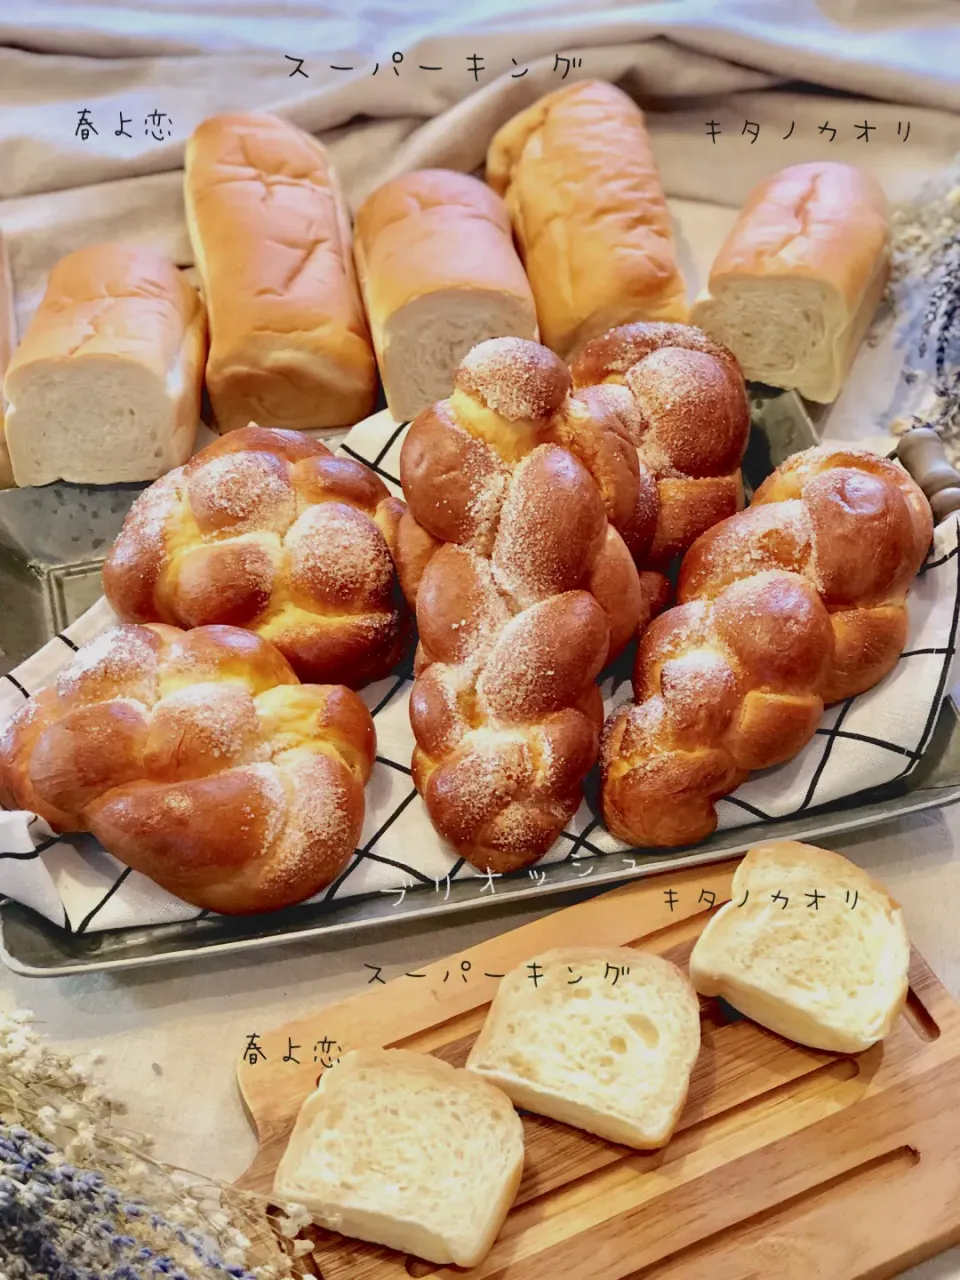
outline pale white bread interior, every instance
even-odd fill
[[[491,1248],[519,1187],[524,1159],[522,1123],[505,1094],[471,1074],[433,1057],[404,1050],[369,1049],[349,1052],[321,1077],[319,1086],[304,1102],[275,1178],[274,1193],[278,1200],[306,1206],[317,1224],[355,1238],[381,1244],[441,1264],[476,1266]]]
[[[451,395],[455,370],[470,348],[489,338],[512,336],[535,340],[538,335],[534,298],[514,245],[509,218],[502,200],[483,183],[468,175],[445,170],[422,170],[399,177],[374,191],[358,209],[355,221],[355,258],[389,410],[396,421],[408,421],[437,401]]]
[[[885,289],[889,271],[889,232],[884,193],[873,176],[845,163],[819,162],[785,168],[754,189],[711,269],[708,285],[694,303],[690,321],[735,352],[746,378],[797,391],[810,400],[827,404],[837,398]]]
[[[351,426],[372,412],[376,401],[376,364],[353,266],[349,216],[335,171],[323,146],[312,135],[270,114],[237,114],[209,117],[191,135],[186,148],[184,186],[186,219],[210,319],[211,342],[206,377],[217,426],[221,433],[246,427],[251,421],[265,427],[293,429],[333,429]]]
[[[60,480],[84,484],[106,484],[153,480],[190,459],[199,423],[203,363],[206,350],[206,320],[201,298],[173,263],[149,250],[118,242],[78,249],[60,261],[51,273],[45,294],[8,367],[3,383],[6,437],[14,479],[19,486],[41,485]]]
[[[748,1017],[788,1039],[813,1048],[844,1053],[859,1053],[886,1036],[902,1009],[908,992],[909,943],[900,907],[877,881],[839,854],[785,840],[754,848],[743,858],[733,878],[731,898],[708,923],[690,955],[690,975],[696,989],[704,996],[720,996]]]
[[[558,948],[536,958],[541,977],[524,964],[504,976],[485,1023],[468,1057],[467,1068],[503,1090],[517,1105],[631,1147],[651,1150],[668,1142],[686,1099],[690,1075],[700,1048],[699,1001],[690,983],[677,967],[659,956],[626,948]]]

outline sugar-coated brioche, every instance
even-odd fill
[[[318,1088],[304,1102],[274,1179],[275,1199],[306,1206],[316,1223],[355,1238],[381,1244],[441,1265],[476,1266],[490,1250],[519,1187],[524,1161],[523,1126],[505,1094],[468,1072],[433,1057],[404,1050],[370,1049],[350,1051],[321,1076]]]
[[[349,214],[326,149],[308,133],[271,114],[237,114],[209,117],[191,134],[186,147],[184,189],[187,223],[210,317],[210,346],[206,380],[217,427],[222,433],[242,428],[254,421],[265,427],[295,429],[350,427],[373,411],[377,390],[376,365],[354,271]]]
[[[717,827],[716,801],[744,782],[751,771],[783,763],[797,754],[814,735],[825,706],[867,691],[893,669],[907,641],[907,592],[926,556],[934,529],[929,504],[905,469],[867,450],[822,446],[789,457],[757,490],[749,507],[705,531],[687,552],[680,567],[676,606],[656,618],[641,638],[633,673],[634,703],[619,707],[606,723],[601,754],[603,814],[609,831],[636,846],[678,846],[702,840]]]
[[[827,403],[837,398],[886,286],[889,270],[889,228],[884,193],[874,176],[852,165],[823,161],[788,167],[761,182],[752,192],[712,266],[707,286],[692,308],[691,320],[736,353],[747,378],[782,388],[794,388],[811,400]]]
[[[368,467],[353,459],[333,455],[323,444],[296,432],[250,426],[222,437],[137,497],[107,558],[103,573],[104,592],[120,618],[129,622],[161,622],[183,627],[222,624],[246,627],[277,646],[302,680],[358,686],[386,675],[398,661],[408,638],[409,617],[395,573],[392,552],[403,505]]]
[[[91,485],[154,480],[191,456],[198,428],[207,333],[205,311],[198,294],[174,264],[155,252],[124,243],[107,243],[78,249],[59,261],[51,273],[42,300],[8,366],[3,380],[4,430],[14,482],[20,486],[43,485],[59,480]]]
[[[389,409],[397,422],[409,420],[451,392],[458,363],[474,345],[489,338],[513,336],[534,340],[538,332],[532,292],[513,244],[508,215],[500,198],[476,178],[450,170],[430,169],[403,175],[374,190],[356,213],[355,258]]]
[[[546,95],[503,125],[489,144],[486,166],[487,181],[505,200],[536,303],[541,341],[566,359],[586,341],[612,327],[639,320],[685,321],[687,317],[686,286],[677,266],[670,218],[641,110],[624,92],[604,81],[577,81]]]
[[[359,839],[364,813],[364,787],[373,766],[376,742],[372,716],[356,694],[341,686],[302,685],[279,651],[263,639],[233,626],[204,626],[185,632],[172,627],[120,624],[83,646],[52,682],[41,688],[0,728],[0,805],[37,813],[57,832],[90,831],[108,852],[185,901],[211,911],[237,915],[272,910],[300,902],[325,888],[345,866]]]
[[[730,900],[710,919],[692,951],[689,968],[692,982],[701,995],[722,997],[746,1016],[790,1040],[817,1049],[845,1053],[860,1053],[888,1035],[907,998],[910,948],[901,910],[882,886],[859,867],[836,853],[793,841],[779,841],[750,849],[734,873]]]
[[[644,541],[634,525],[626,529],[617,524],[639,566],[660,573],[704,531],[743,507],[744,497],[740,465],[749,437],[750,413],[742,374],[734,354],[692,326],[659,322],[640,322],[617,327],[587,342],[570,365],[576,396],[595,414],[606,414],[637,452],[642,486],[650,488],[657,513],[653,539]]]
[[[534,861],[545,853],[580,804],[583,780],[596,759],[603,704],[595,680],[607,660],[624,648],[636,629],[645,603],[637,570],[609,515],[613,510],[635,511],[639,498],[636,452],[570,395],[570,373],[557,356],[540,345],[512,337],[480,343],[460,362],[453,394],[418,416],[406,435],[399,463],[408,508],[398,527],[397,558],[400,579],[416,609],[420,645],[409,711],[416,740],[412,774],[436,829],[462,855],[481,868],[504,872]]]
[[[661,1147],[669,1141],[683,1107],[700,1045],[699,1001],[689,981],[677,967],[661,957],[635,949],[610,947],[565,947],[537,956],[534,973],[526,963],[504,975],[485,1023],[470,1052],[466,1067],[501,1089],[519,1106],[586,1130],[614,1142],[641,1149]]]

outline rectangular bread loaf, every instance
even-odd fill
[[[206,329],[204,308],[196,291],[172,262],[151,251],[118,242],[78,249],[60,261],[51,273],[45,294],[8,367],[3,384],[6,440],[15,482],[22,487],[62,480],[85,485],[153,480],[187,460],[192,454],[199,422]]]
[[[614,326],[636,321],[685,321],[687,317],[686,287],[676,263],[671,222],[641,110],[628,96],[606,81],[583,81],[547,95],[506,123],[494,136],[487,153],[486,179],[505,200],[536,301],[541,340],[563,358],[569,358],[584,342]]]
[[[185,202],[188,226],[209,316],[211,346],[205,375],[217,427],[222,433],[250,425],[294,429],[349,427],[373,411],[376,398],[376,365],[354,273],[349,217],[337,178],[321,143],[303,131],[271,115],[224,115],[205,120],[188,140],[185,167]]]
[[[374,191],[358,210],[355,222],[355,258],[389,408],[396,421],[406,421],[452,392],[454,372],[462,358],[474,345],[489,338],[511,336],[534,340],[537,335],[536,310],[531,290],[513,244],[509,219],[501,200],[485,184],[465,174],[443,170],[422,170],[397,178]]]
[[[889,271],[889,232],[883,190],[872,176],[847,163],[817,162],[785,168],[754,188],[711,269],[708,285],[693,307],[692,322],[736,353],[746,378],[796,391],[815,402],[828,403],[836,399],[884,291]]]

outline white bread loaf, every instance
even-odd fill
[[[671,221],[641,109],[623,92],[606,81],[578,81],[546,95],[502,125],[488,146],[486,180],[505,200],[536,301],[541,341],[567,361],[590,339],[621,325],[638,321],[687,321],[686,285],[677,265]]]
[[[191,457],[198,427],[206,337],[205,313],[198,294],[174,264],[152,251],[117,242],[77,249],[59,262],[51,273],[45,294],[7,370],[3,385],[6,435],[14,479],[19,486],[43,485],[60,479],[85,485],[154,480]]]
[[[844,1053],[860,1053],[887,1035],[904,1005],[908,990],[909,942],[899,906],[866,872],[836,853],[792,841],[781,841],[754,848],[743,858],[733,878],[731,898],[708,923],[690,955],[690,976],[697,991],[706,996],[720,996],[748,1017],[784,1037],[812,1048]]]
[[[691,322],[735,352],[747,379],[795,390],[812,401],[828,403],[836,399],[885,288],[889,267],[889,235],[884,194],[875,178],[853,166],[831,162],[819,162],[787,167],[754,189],[711,268],[708,286],[692,307]]]
[[[466,1068],[503,1090],[519,1106],[638,1149],[655,1149],[669,1141],[686,1099],[690,1076],[700,1048],[699,1002],[687,978],[673,964],[658,956],[630,948],[558,948],[536,958],[541,977],[523,965],[509,972],[501,982],[486,1021],[470,1053]]]
[[[354,272],[349,216],[336,176],[322,145],[307,133],[278,118],[267,114],[211,116],[196,129],[187,142],[184,187],[187,222],[210,319],[211,345],[205,376],[217,427],[223,433],[255,423],[263,427],[296,429],[349,427],[373,411],[376,398],[376,366]]]
[[[388,405],[396,421],[412,420],[423,410],[451,394],[456,367],[471,348],[488,338],[513,336],[528,339],[537,338],[536,311],[532,293],[513,243],[510,222],[502,200],[485,184],[465,174],[444,170],[422,170],[397,178],[374,191],[358,209],[355,221],[355,258]]]
[[[319,1086],[304,1102],[274,1180],[276,1199],[306,1206],[316,1223],[349,1236],[380,1244],[441,1264],[475,1266],[491,1248],[519,1187],[524,1157],[522,1124],[506,1095],[474,1076],[433,1057],[404,1050],[369,1049],[349,1052],[321,1077]]]

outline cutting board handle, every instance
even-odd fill
[[[907,471],[920,487],[930,502],[935,522],[939,523],[952,513],[960,510],[960,473],[948,461],[941,438],[932,427],[920,426],[911,429],[902,436],[897,447],[897,456]]]

